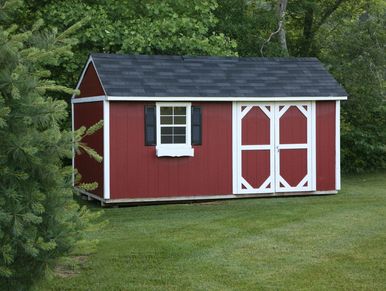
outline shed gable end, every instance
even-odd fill
[[[79,91],[80,89],[80,94],[74,97],[77,98],[82,98],[87,97],[100,96],[105,95],[104,90],[100,81],[98,75],[94,66],[92,62],[90,62],[87,66],[87,67],[83,75],[80,80],[80,84],[78,86]]]

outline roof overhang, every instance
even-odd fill
[[[165,102],[176,101],[210,101],[214,102],[237,101],[241,101],[245,102],[256,101],[272,102],[279,101],[315,101],[338,100],[347,100],[347,96],[321,96],[299,97],[192,97],[169,97],[135,96],[107,96],[107,101],[156,101],[160,102],[165,101]]]

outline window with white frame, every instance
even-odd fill
[[[161,102],[156,104],[157,132],[157,156],[193,156],[194,151],[191,145],[191,103],[165,103]]]

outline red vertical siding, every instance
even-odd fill
[[[336,139],[335,130],[336,115],[335,111],[336,101],[320,101],[316,103],[316,183],[317,191],[336,190],[335,183],[335,137]]]
[[[90,63],[87,68],[82,80],[80,86],[79,85],[80,95],[76,97],[78,98],[105,95],[104,91],[100,82],[96,71],[92,63]]]
[[[295,187],[298,185],[307,174],[307,149],[280,149],[280,175],[290,186]]]
[[[270,175],[270,150],[244,150],[241,155],[242,161],[242,177],[254,188],[259,188],[265,181]]]
[[[265,145],[270,144],[270,120],[267,116],[258,106],[254,106],[242,119],[242,145]]]
[[[155,146],[144,146],[144,108],[145,102],[111,102],[110,107],[110,195],[111,199],[127,198],[214,195],[232,194],[232,107],[231,102],[216,103],[204,102],[193,104],[202,107],[202,145],[194,146],[195,152],[194,157],[171,158],[167,157],[157,158],[155,151]]]
[[[82,177],[81,182],[98,182],[98,188],[91,192],[103,198],[103,162],[99,163],[87,155],[88,154],[83,152],[79,155],[75,155],[75,168],[77,168]],[[93,102],[91,103],[82,103],[74,104],[74,126],[75,130],[83,126],[88,127],[103,119],[103,102]],[[90,147],[97,151],[99,155],[103,156],[103,130],[101,129],[94,134],[86,137],[82,141]]]

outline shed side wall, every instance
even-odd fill
[[[91,97],[105,95],[102,86],[100,82],[96,71],[92,63],[91,62],[88,66],[79,86],[80,94],[74,98],[76,98]]]
[[[202,145],[194,146],[194,157],[185,157],[175,158],[165,157],[157,158],[155,151],[155,146],[144,146],[144,106],[153,103],[141,102],[110,102],[110,195],[110,199],[130,198],[188,196],[232,194],[232,102],[215,103],[205,102],[193,103],[194,106],[202,106]]]
[[[89,183],[94,182],[98,182],[98,188],[90,192],[103,198],[103,161],[100,163],[89,157],[88,154],[82,151],[81,155],[77,154],[75,155],[74,166],[78,170],[82,177],[80,182],[84,182]],[[88,127],[103,119],[103,102],[94,102],[90,103],[83,103],[73,104],[74,108],[74,128],[75,130],[83,126]],[[103,156],[103,130],[101,129],[92,135],[84,137],[83,142],[88,146],[94,149],[99,155]]]
[[[335,163],[336,137],[335,133],[336,129],[336,116],[335,112],[336,108],[336,101],[320,101],[316,103],[316,185],[317,191],[335,190],[336,165]]]

